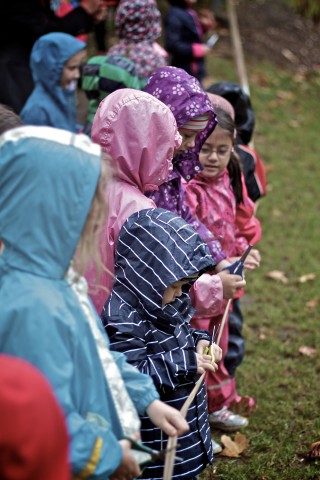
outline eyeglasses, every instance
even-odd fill
[[[200,151],[200,155],[203,157],[209,158],[215,153],[219,159],[223,160],[229,156],[232,148],[232,146],[224,146],[216,150],[206,145],[204,145]]]

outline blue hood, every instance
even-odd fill
[[[4,244],[4,250],[0,258],[0,268],[12,268],[55,279],[62,279],[73,256],[89,211],[96,188],[101,169],[100,146],[93,144],[85,135],[74,135],[68,132],[48,127],[32,127],[24,126],[7,132],[0,137],[0,238]]]
[[[37,40],[34,45],[31,53],[30,66],[32,71],[33,79],[35,84],[40,83],[50,92],[54,88],[60,85],[64,63],[80,51],[87,47],[85,43],[66,33],[55,33],[57,32],[44,35]]]
[[[35,85],[33,90],[22,110],[19,114],[26,125],[45,125],[68,130],[73,132],[77,132],[76,116],[76,98],[75,91],[61,87],[61,79],[64,65],[66,61],[85,48],[86,44],[78,40],[69,34],[61,33],[50,33],[39,38],[34,45],[32,50],[30,64]]]

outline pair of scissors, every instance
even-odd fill
[[[248,245],[247,249],[245,251],[240,258],[240,259],[235,262],[227,267],[223,268],[223,270],[228,270],[232,274],[236,274],[242,277],[243,279],[243,273],[244,263],[251,250],[253,247],[253,245]]]
[[[158,460],[163,460],[168,452],[174,449],[172,448],[168,448],[158,451],[146,446],[139,442],[129,437],[123,438],[131,442],[131,446],[132,452],[135,458],[141,469],[142,469],[155,462]],[[174,460],[179,462],[183,460],[181,457],[175,456]]]

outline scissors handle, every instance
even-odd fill
[[[223,268],[223,270],[229,270],[230,274],[236,274],[242,277],[243,277],[243,271],[244,263],[251,250],[253,247],[253,245],[249,245],[245,251],[240,258],[240,259],[235,262],[227,267]]]

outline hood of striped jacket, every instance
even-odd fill
[[[180,321],[189,321],[193,314],[193,310],[189,295],[189,290],[194,280],[183,286],[183,294],[173,302],[162,307],[162,300],[165,289],[173,283],[195,274],[204,272],[214,268],[214,263],[208,247],[191,226],[184,221],[180,216],[160,208],[142,210],[130,216],[121,229],[116,251],[115,274],[115,281],[112,296],[116,296],[137,310],[154,323],[165,321],[175,318]]]

